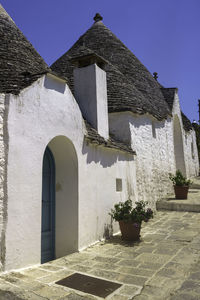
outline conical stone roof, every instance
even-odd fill
[[[73,45],[71,49],[55,62],[51,67],[51,68],[59,74],[68,78],[70,82],[70,86],[73,92],[73,71],[74,67],[71,61],[71,58],[81,51],[82,54],[84,54],[83,48],[86,52],[91,51],[102,57],[107,61],[107,65],[104,68],[107,74],[108,100],[108,106],[109,112],[128,111],[126,110],[141,114],[148,113],[160,120],[167,117],[171,113],[161,90],[161,86],[144,66],[126,46],[105,26],[101,20],[97,20],[88,31],[79,38],[77,42]]]
[[[1,5],[0,6],[0,93],[10,93],[17,94],[24,88],[31,84],[49,70],[47,65],[31,44],[17,27],[14,22]]]

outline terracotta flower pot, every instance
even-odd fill
[[[134,241],[139,240],[140,236],[141,224],[133,222],[129,222],[119,221],[120,231],[121,229],[122,239],[125,240],[130,241]]]
[[[176,198],[177,199],[187,199],[188,192],[189,188],[189,186],[174,186],[174,190]]]

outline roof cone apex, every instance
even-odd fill
[[[103,17],[98,13],[96,13],[96,14],[93,19],[94,19],[95,23],[103,20]]]

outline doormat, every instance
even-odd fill
[[[75,273],[63,279],[56,282],[56,284],[64,286],[81,291],[87,293],[104,298],[113,292],[120,287],[121,287],[121,284],[120,284],[113,282],[92,277],[85,275],[77,273]]]

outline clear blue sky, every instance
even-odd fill
[[[50,65],[71,47],[76,40],[92,25],[95,13],[98,12],[102,14],[104,23],[140,60],[148,69],[151,73],[158,72],[159,78],[159,82],[166,87],[178,87],[181,104],[183,112],[192,120],[198,120],[198,110],[197,101],[200,96],[200,0],[56,0],[0,0],[1,3],[28,39],[48,64]]]

